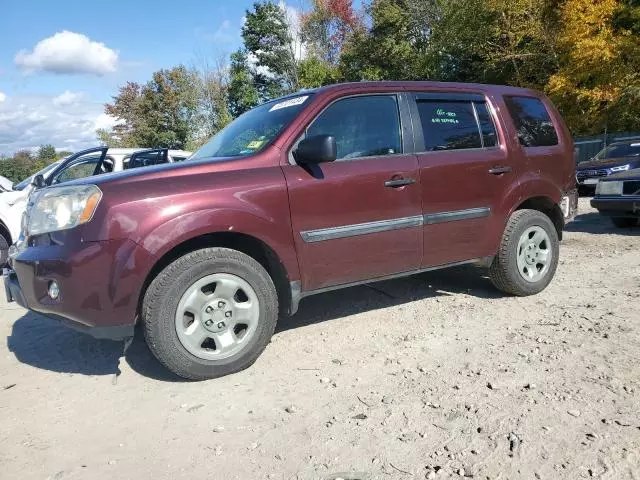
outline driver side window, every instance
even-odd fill
[[[325,109],[306,130],[306,139],[318,135],[332,135],[337,141],[337,161],[365,157],[391,155],[402,153],[402,146],[398,103],[395,95],[373,95],[347,98],[335,102]]]
[[[65,167],[64,169],[57,173],[51,184],[56,184],[78,179],[88,177],[93,175],[100,160],[100,156],[94,156],[88,157],[81,157],[76,160]]]

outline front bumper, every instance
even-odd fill
[[[623,217],[640,218],[640,196],[621,196],[596,196],[590,202],[592,207],[598,209],[599,213],[606,216]]]
[[[23,248],[10,258],[11,270],[5,271],[4,282],[7,298],[30,310],[61,321],[71,327],[85,332],[97,338],[124,339],[133,335],[140,291],[144,280],[144,273],[152,260],[150,254],[133,242],[125,239],[102,242],[68,242],[61,245],[54,241],[48,244]],[[59,284],[60,296],[53,300],[48,294],[49,283],[54,280]]]

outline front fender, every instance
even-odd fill
[[[163,223],[155,226],[152,230],[140,235],[134,240],[152,255],[158,259],[180,244],[193,238],[208,234],[222,232],[234,232],[254,237],[269,246],[276,254],[285,267],[290,279],[294,280],[299,278],[298,265],[293,242],[290,225],[276,223],[271,219],[264,218],[242,210],[234,209],[210,209],[187,213],[170,219]]]

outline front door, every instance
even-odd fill
[[[293,164],[283,167],[289,193],[293,233],[300,263],[302,278],[302,289],[308,291],[413,270],[419,267],[421,255],[421,212],[419,174],[416,156],[403,146],[403,137],[400,118],[399,99],[395,94],[357,96],[340,99],[331,104],[310,123],[305,132],[307,138],[322,134],[334,136],[337,144],[337,158],[335,162],[304,167]]]
[[[418,120],[416,136],[422,193],[422,205],[424,218],[423,251],[423,267],[430,267],[486,257],[495,254],[494,231],[504,227],[501,201],[517,176],[516,165],[508,157],[506,147],[497,132],[491,106],[483,96],[462,94],[429,94],[414,94],[413,110]]]

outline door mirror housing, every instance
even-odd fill
[[[336,161],[337,155],[337,147],[335,137],[328,135],[318,135],[308,138],[306,138],[299,142],[298,146],[292,154],[297,164],[316,164]]]
[[[45,180],[42,174],[37,174],[33,179],[31,185],[35,187],[36,188],[41,188],[45,187]]]

